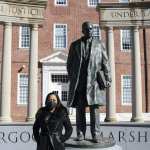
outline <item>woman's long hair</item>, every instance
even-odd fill
[[[57,93],[53,91],[53,92],[48,93],[46,97],[45,104],[46,106],[46,104],[49,100],[49,96],[54,95],[56,96],[57,100],[57,105],[55,110],[56,112],[60,110],[58,109],[65,108],[66,109],[64,105],[63,107],[63,104],[61,102],[59,97]]]

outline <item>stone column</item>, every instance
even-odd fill
[[[4,28],[4,35],[3,48],[2,65],[2,76],[1,80],[2,82],[1,91],[1,95],[0,112],[0,121],[5,122],[10,122],[11,120],[11,56],[12,40],[12,24],[10,23],[5,23]]]
[[[138,122],[139,122],[143,121],[142,106],[142,88],[141,71],[141,60],[140,47],[139,32],[138,27],[134,27],[132,32],[133,41],[132,59],[132,117],[131,121]]]
[[[31,44],[29,58],[29,93],[28,106],[27,121],[34,121],[36,110],[37,112],[38,106],[38,25],[36,24],[34,25],[32,25],[31,30]]]
[[[115,63],[114,48],[114,42],[113,27],[109,27],[107,30],[107,46],[109,58],[110,63],[111,73],[112,80],[111,87],[108,89],[106,105],[106,116],[105,121],[108,122],[113,122],[117,121],[116,116],[116,86],[115,81],[116,83],[115,78]]]

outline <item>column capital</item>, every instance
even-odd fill
[[[5,22],[4,25],[11,26],[12,26],[12,22]]]
[[[32,24],[31,26],[32,30],[38,30],[39,26],[38,24]]]
[[[133,26],[132,29],[135,30],[139,30],[139,26]]]
[[[109,26],[108,25],[107,30],[113,30],[113,26]]]

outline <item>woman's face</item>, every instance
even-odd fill
[[[57,104],[58,102],[56,95],[53,94],[49,96],[49,101],[51,101]]]

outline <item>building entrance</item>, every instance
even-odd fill
[[[66,106],[68,94],[68,77],[66,72],[63,73],[59,71],[55,72],[54,71],[50,71],[50,78],[49,87],[49,91],[51,92],[53,91],[59,95],[60,99],[65,106]]]
[[[68,88],[69,88],[68,77],[66,67],[67,53],[63,51],[57,51],[55,52],[49,56],[40,60],[40,63],[41,61],[43,67],[42,68],[42,82],[43,87],[42,90],[43,106],[45,103],[45,99],[48,93],[53,91],[57,93],[58,94],[63,105],[67,106]]]

